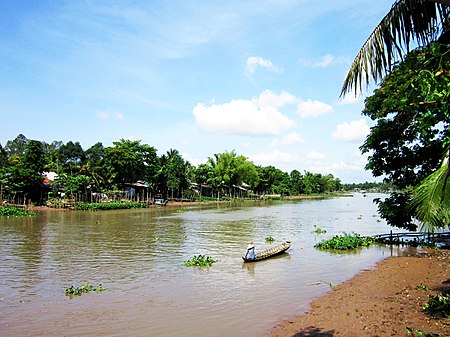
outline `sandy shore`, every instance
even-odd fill
[[[437,334],[441,337],[450,335],[450,318],[432,318],[425,313],[422,308],[423,304],[428,302],[430,294],[434,295],[443,291],[450,291],[450,250],[423,250],[415,256],[403,257],[393,257],[382,261],[373,269],[363,271],[350,280],[339,285],[322,297],[315,300],[311,305],[311,310],[302,316],[293,318],[282,322],[271,331],[270,337],[347,337],[376,336],[380,337],[389,336],[412,336],[407,331],[407,327],[420,330],[428,334]],[[426,290],[417,289],[419,285],[427,286]]]

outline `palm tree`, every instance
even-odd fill
[[[425,46],[431,42],[440,39],[448,38],[450,13],[450,0],[397,0],[386,15],[376,27],[365,42],[351,65],[341,91],[341,96],[344,96],[353,89],[356,95],[363,90],[363,85],[368,85],[371,79],[376,82],[389,72],[395,62],[402,59],[405,53],[409,52],[410,45],[413,41],[419,46]]]
[[[449,226],[450,222],[450,172],[449,159],[448,155],[450,148],[446,148],[446,152],[447,154],[442,163],[442,166],[423,180],[419,186],[414,189],[414,196],[408,208],[414,212],[416,219],[422,222],[422,230],[433,232],[438,228],[444,228]]]

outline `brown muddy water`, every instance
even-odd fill
[[[194,207],[179,211],[172,207],[137,210],[94,212],[68,211],[42,211],[38,217],[26,218],[0,218],[0,336],[194,336],[265,336],[279,321],[306,312],[312,299],[330,290],[330,284],[339,284],[362,270],[371,268],[381,259],[402,253],[399,248],[373,246],[350,253],[334,253],[319,251],[313,247],[317,242],[338,234],[354,232],[364,235],[386,233],[392,230],[376,214],[376,207],[371,200],[384,195],[370,194],[366,197],[356,194],[352,197],[243,205],[216,205],[205,208]],[[289,239],[293,244],[288,254],[252,264],[244,264],[241,258],[249,241],[254,240],[257,251],[270,247],[264,239],[271,235],[278,243]],[[102,292],[85,294],[71,298],[65,296],[65,287],[82,285],[86,282],[96,285],[101,283],[106,290]],[[202,269],[183,266],[183,262],[199,254],[208,255],[219,261],[211,267]],[[313,226],[326,230],[326,234],[316,235]]]

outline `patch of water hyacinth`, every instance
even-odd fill
[[[362,237],[361,235],[354,233],[350,234],[345,232],[344,235],[337,235],[330,239],[321,241],[321,242],[315,245],[316,248],[324,250],[349,250],[364,246],[368,246],[375,243],[375,239],[370,237]]]

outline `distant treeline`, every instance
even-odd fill
[[[368,191],[373,190],[385,192],[391,191],[395,189],[394,185],[388,183],[382,182],[369,182],[365,181],[367,182],[361,183],[360,183],[343,184],[343,188],[347,191],[360,190],[364,190]]]
[[[4,146],[0,145],[0,200],[43,202],[52,197],[61,197],[90,202],[107,197],[117,199],[125,197],[140,201],[152,198],[178,198],[182,199],[256,197],[264,195],[286,195],[319,194],[342,190],[343,186],[340,180],[331,174],[325,175],[297,170],[287,173],[273,166],[259,166],[233,151],[215,154],[207,159],[206,163],[194,166],[184,159],[177,150],[172,149],[158,157],[156,148],[138,141],[122,139],[105,148],[100,142],[84,150],[78,142],[68,142],[54,141],[50,144],[37,140],[31,140],[20,134],[13,140],[8,140]]]

